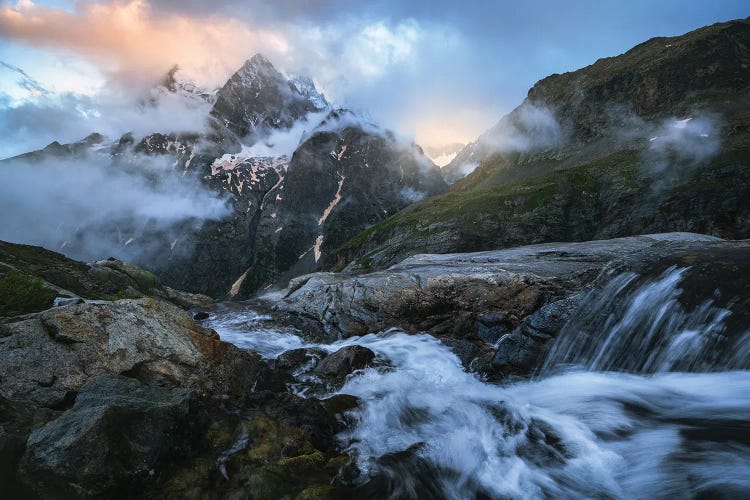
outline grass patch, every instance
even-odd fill
[[[0,270],[0,316],[9,317],[37,312],[47,309],[52,306],[54,299],[59,295],[56,291],[46,287],[41,279],[35,278],[2,266]]]

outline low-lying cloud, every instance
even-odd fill
[[[94,97],[69,93],[45,96],[33,101],[29,101],[13,106],[4,106],[0,95],[0,136],[4,137],[0,145],[0,158],[5,158],[40,148],[54,141],[70,143],[96,132],[115,139],[128,132],[132,132],[136,137],[156,132],[173,133],[200,132],[204,130],[211,105],[207,102],[194,99],[187,99],[178,94],[165,92],[159,95],[159,100],[153,104],[139,105],[133,95],[110,93]]]
[[[276,157],[285,155],[290,157],[300,144],[303,139],[307,137],[310,133],[325,117],[328,111],[321,111],[323,112],[310,113],[303,119],[297,121],[290,128],[286,129],[273,130],[271,134],[267,137],[263,138],[251,146],[243,149],[243,155],[249,157]]]
[[[544,106],[536,105],[526,101],[503,119],[480,139],[483,145],[495,152],[527,151],[532,149],[553,147],[561,144],[563,140],[563,134],[562,129],[553,111]]]
[[[207,220],[221,219],[229,214],[230,209],[225,198],[209,190],[195,177],[174,175],[167,158],[138,156],[124,164],[112,163],[106,155],[92,154],[81,160],[50,159],[32,163],[17,160],[0,163],[0,239],[21,243],[40,245],[82,260],[102,259],[112,256],[131,261],[148,262],[154,251],[168,252],[178,242],[184,247],[188,243],[180,239]]]
[[[720,127],[718,118],[709,114],[702,114],[697,116],[679,119],[673,118],[665,120],[653,129],[649,138],[649,148],[643,157],[643,165],[653,172],[661,172],[673,165],[683,166],[690,168],[701,164],[710,159],[718,153],[720,148]]]

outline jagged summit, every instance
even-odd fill
[[[288,128],[312,111],[319,111],[317,90],[308,88],[306,93],[301,92],[295,85],[273,66],[269,60],[261,54],[257,54],[243,64],[218,92],[217,99],[211,113],[224,127],[249,143],[255,142],[274,129]]]

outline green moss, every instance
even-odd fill
[[[11,269],[5,266],[0,266],[0,316],[14,316],[36,312],[47,309],[52,306],[54,299],[59,295],[56,291],[46,287],[41,279],[35,278]]]
[[[283,459],[278,462],[278,464],[284,467],[297,470],[304,470],[322,466],[326,461],[325,456],[320,451],[316,450],[311,453]]]
[[[330,495],[334,490],[332,486],[328,485],[315,485],[305,489],[295,497],[295,500],[314,500],[330,498]]]

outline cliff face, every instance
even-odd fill
[[[524,102],[461,152],[446,169],[449,174],[475,169],[470,175],[454,183],[450,193],[418,203],[360,235],[341,247],[326,264],[334,268],[353,267],[382,268],[414,253],[469,251],[548,241],[576,241],[674,230],[699,232],[730,238],[750,237],[749,212],[750,96],[750,20],[739,20],[707,27],[675,38],[654,38],[619,56],[603,59],[575,72],[549,76],[533,86]]]

